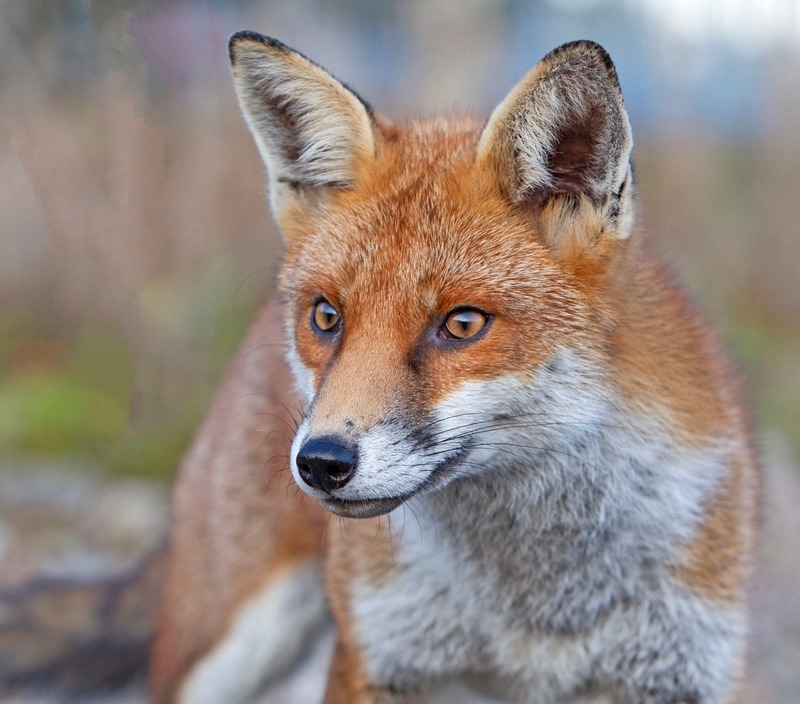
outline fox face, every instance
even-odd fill
[[[341,193],[341,199],[315,227],[289,254],[282,276],[282,292],[290,310],[289,334],[294,343],[293,362],[297,378],[304,379],[311,404],[292,447],[292,467],[302,487],[335,512],[361,515],[390,509],[418,491],[437,487],[488,458],[486,439],[521,413],[514,406],[524,407],[542,363],[560,350],[578,346],[591,324],[592,313],[582,304],[578,285],[532,236],[524,214],[515,212],[476,172],[465,134],[441,137],[453,143],[448,162],[429,175],[430,168],[414,169],[426,176],[403,178],[392,172],[380,174],[373,193]],[[415,154],[401,154],[398,160],[413,166]]]
[[[231,38],[231,56],[240,102],[268,168],[273,209],[288,244],[280,279],[292,369],[309,405],[292,445],[290,467],[300,487],[334,513],[357,518],[388,513],[412,496],[512,460],[522,431],[528,455],[558,427],[563,438],[599,420],[604,412],[602,335],[613,319],[605,298],[620,251],[625,249],[632,219],[631,136],[613,65],[599,46],[581,41],[552,52],[520,82],[485,125],[455,120],[392,125],[321,68],[275,41],[244,32]]]

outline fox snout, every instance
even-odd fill
[[[308,416],[299,429],[294,445],[291,462],[295,479],[302,490],[320,501],[325,508],[336,514],[351,517],[369,517],[386,513],[397,507],[417,491],[424,480],[425,473],[422,467],[409,467],[405,459],[414,452],[398,438],[382,424],[356,434],[331,433],[329,427],[321,431]]]
[[[434,489],[451,478],[457,459],[462,459],[466,450],[461,439],[455,442],[442,436],[445,431],[434,418],[420,415],[417,419],[408,414],[395,414],[363,427],[336,428],[337,424],[324,412],[325,421],[319,423],[316,403],[300,425],[292,447],[291,468],[296,482],[305,493],[320,501],[324,507],[335,514],[351,517],[370,517],[387,513],[417,494]]]

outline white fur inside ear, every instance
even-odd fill
[[[580,43],[561,52],[557,50],[526,75],[492,114],[479,140],[478,159],[494,159],[513,199],[518,203],[529,199],[544,200],[550,196],[568,193],[586,198],[594,205],[601,220],[618,223],[607,228],[619,238],[627,237],[630,230],[630,156],[633,143],[629,121],[613,70],[590,45]]]
[[[374,138],[370,116],[367,109],[357,96],[317,65],[283,46],[246,39],[234,44],[233,73],[240,105],[268,169],[273,191],[276,183],[285,182],[316,187],[328,185],[348,185],[354,181],[356,160],[374,153]]]
[[[621,103],[606,91],[593,91],[591,82],[584,77],[568,76],[548,79],[524,99],[528,103],[518,106],[511,116],[512,136],[519,157],[518,168],[519,188],[524,189],[557,189],[565,171],[555,156],[566,147],[564,134],[580,126],[586,130],[585,138],[592,143],[586,145],[587,161],[583,168],[584,190],[592,196],[618,191],[627,176],[632,142],[628,117]]]

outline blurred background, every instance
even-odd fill
[[[750,702],[800,702],[800,229],[800,0],[410,0],[180,1],[0,0],[0,585],[18,584],[36,574],[101,574],[130,565],[165,530],[165,489],[251,316],[272,292],[282,247],[264,196],[265,174],[234,100],[225,46],[228,34],[243,27],[275,36],[325,66],[388,116],[399,119],[440,111],[488,112],[538,59],[561,42],[584,37],[603,43],[615,60],[634,129],[641,223],[727,337],[748,384],[767,473],[763,556],[753,597],[755,636]]]

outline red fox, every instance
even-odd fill
[[[631,131],[614,65],[600,45],[580,40],[555,49],[524,77],[484,123],[453,117],[393,124],[320,67],[272,38],[240,31],[229,42],[238,100],[267,168],[272,209],[287,243],[277,299],[254,324],[182,469],[175,489],[171,557],[152,660],[152,697],[159,704],[243,703],[290,671],[333,620],[336,634],[324,698],[325,704],[379,704],[430,701],[452,683],[498,701],[540,703],[597,700],[629,704],[718,704],[734,702],[745,658],[745,592],[753,548],[759,475],[747,423],[731,369],[714,336],[666,271],[651,255],[636,224]]]

